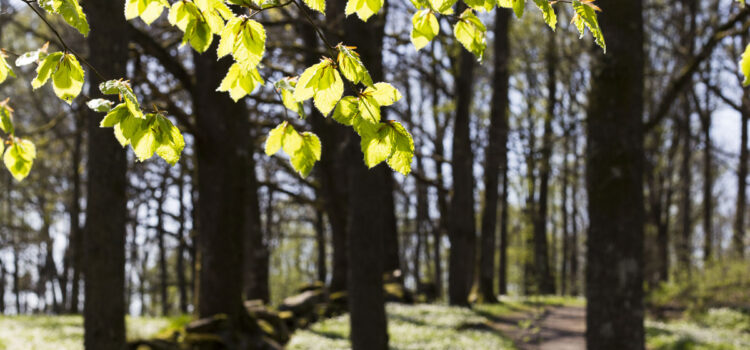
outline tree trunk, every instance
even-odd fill
[[[509,9],[497,9],[495,21],[494,66],[492,104],[490,114],[490,124],[488,132],[488,144],[485,153],[484,186],[485,186],[481,233],[481,251],[479,279],[479,286],[482,297],[485,302],[497,302],[497,297],[494,291],[495,261],[495,238],[497,230],[497,210],[500,166],[505,161],[508,123],[508,91],[509,81],[508,62],[510,54],[509,49],[508,30],[510,14]]]
[[[644,165],[643,134],[644,42],[642,0],[621,1],[607,0],[599,3],[603,10],[599,18],[602,23],[607,23],[608,52],[605,54],[598,50],[594,57],[595,67],[592,71],[592,85],[590,90],[587,125],[587,183],[590,223],[588,240],[586,281],[587,303],[587,328],[586,337],[588,349],[644,349],[643,260],[644,217],[643,174]]]
[[[570,257],[570,294],[576,296],[580,295],[579,278],[579,244],[578,213],[578,191],[580,180],[579,174],[580,164],[580,156],[578,152],[578,135],[576,134],[573,139],[573,143],[572,148],[574,155],[572,175],[571,196],[571,230],[572,234],[571,238]]]
[[[388,339],[383,288],[383,275],[386,266],[384,260],[388,248],[389,259],[395,259],[396,264],[389,260],[388,266],[399,268],[397,239],[392,243],[395,222],[392,194],[389,205],[384,192],[393,190],[391,172],[384,163],[373,169],[368,169],[363,162],[359,139],[351,134],[351,129],[346,149],[349,198],[348,219],[348,243],[349,263],[348,288],[352,348],[356,350],[369,349],[384,350],[388,348]],[[370,73],[374,81],[381,81],[384,77],[382,63],[382,46],[386,16],[382,13],[365,23],[357,18],[349,17],[344,21],[344,43],[357,47],[363,63]],[[394,244],[396,257],[391,257]],[[381,118],[386,119],[384,109]],[[342,5],[338,10],[344,10]]]
[[[747,193],[748,155],[749,154],[748,145],[748,122],[750,119],[750,90],[744,88],[743,92],[741,116],[741,127],[740,150],[738,173],[738,188],[733,239],[733,248],[737,257],[744,258],[745,220],[746,213]]]
[[[449,301],[450,305],[469,306],[468,298],[474,281],[476,240],[474,196],[473,156],[470,131],[470,110],[473,94],[473,76],[476,58],[469,52],[461,48],[455,86],[456,96],[456,111],[454,124],[453,145],[453,152],[451,162],[453,178],[453,195],[450,203],[449,218],[449,235],[451,242],[449,265]]]
[[[162,177],[160,188],[160,196],[158,200],[157,211],[157,236],[159,271],[159,298],[161,309],[161,315],[166,317],[169,313],[168,290],[167,256],[165,238],[166,234],[164,226],[164,214],[163,207],[167,197],[167,182],[169,171],[167,167]]]
[[[70,213],[69,217],[70,223],[70,237],[72,273],[71,288],[69,307],[70,313],[75,314],[79,313],[80,295],[79,289],[81,280],[83,249],[83,231],[81,227],[79,219],[81,210],[80,206],[81,190],[81,183],[80,168],[82,149],[82,141],[84,129],[84,119],[80,116],[76,116],[74,142],[71,162],[72,168],[71,174],[72,188]]]
[[[177,179],[179,210],[178,216],[179,226],[177,234],[179,239],[178,244],[176,260],[176,273],[179,297],[179,309],[181,314],[187,314],[189,301],[188,296],[188,286],[186,281],[185,260],[187,233],[185,227],[185,223],[186,219],[185,215],[184,192],[184,181],[186,172],[185,167],[186,162],[184,161],[179,164],[180,172]]]
[[[564,125],[564,129],[562,159],[561,189],[561,206],[560,211],[562,224],[562,253],[560,277],[560,295],[567,295],[568,291],[568,274],[570,255],[570,241],[568,209],[568,194],[570,171],[569,160],[568,162],[570,140],[571,136],[570,130],[573,125]]]
[[[197,251],[198,255],[197,312],[199,317],[207,317],[217,314],[226,314],[232,320],[236,320],[242,310],[243,272],[243,243],[245,234],[247,181],[249,175],[248,142],[250,135],[247,109],[244,103],[234,103],[227,94],[214,91],[231,65],[231,59],[216,60],[216,42],[206,53],[194,56],[196,84],[193,93],[194,108],[196,119],[196,149],[198,184],[198,201],[197,212],[198,218]]]
[[[325,284],[327,280],[327,267],[326,260],[327,256],[326,233],[324,218],[324,214],[322,210],[318,209],[317,208],[316,213],[315,229],[316,233],[317,261],[317,280]]]
[[[244,272],[245,270],[245,300],[251,300],[258,299],[270,303],[269,277],[269,252],[264,239],[263,231],[261,227],[261,222],[258,191],[258,183],[255,168],[255,163],[251,146],[248,150],[249,155],[248,159],[250,163],[246,180],[247,184],[246,205],[246,214],[245,261]]]
[[[125,349],[125,344],[125,244],[127,213],[126,182],[127,159],[125,151],[113,136],[111,130],[98,127],[102,114],[88,110],[88,185],[86,205],[86,222],[83,244],[85,251],[84,345],[86,349]],[[88,40],[90,62],[104,77],[89,72],[92,98],[100,95],[97,88],[102,79],[116,79],[125,77],[127,61],[129,57],[127,42],[127,24],[124,18],[113,18],[112,14],[122,12],[122,5],[113,1],[97,0],[84,3],[91,30]],[[113,43],[112,38],[117,38],[119,43]]]
[[[712,206],[713,198],[713,191],[712,168],[713,164],[712,157],[712,149],[710,132],[711,128],[711,112],[705,110],[705,115],[701,115],[701,124],[704,142],[704,161],[703,168],[704,172],[703,193],[703,228],[704,240],[703,255],[704,263],[708,263],[712,260],[713,244],[712,216],[713,210]]]
[[[550,31],[548,43],[546,63],[548,71],[548,95],[547,112],[544,122],[544,132],[542,141],[541,160],[539,171],[540,184],[538,202],[538,210],[534,226],[534,259],[537,290],[540,294],[555,294],[555,284],[551,273],[547,231],[549,182],[551,170],[551,158],[553,151],[552,137],[553,139],[552,120],[555,115],[557,83],[556,76],[556,66],[557,58],[555,33]]]
[[[680,212],[681,218],[681,235],[677,251],[680,268],[683,273],[690,273],[690,263],[692,232],[692,198],[691,194],[692,182],[692,171],[691,167],[692,149],[692,135],[690,126],[691,122],[689,106],[685,100],[684,105],[685,105],[683,119],[681,123],[682,128],[682,160],[680,172],[681,186],[681,208]]]
[[[445,158],[445,153],[443,141],[445,136],[446,125],[440,122],[440,117],[438,83],[438,64],[436,61],[436,45],[432,45],[432,50],[433,60],[431,66],[432,73],[431,90],[433,120],[436,126],[435,134],[434,153],[436,172],[436,181],[438,185],[436,186],[438,210],[440,215],[437,226],[433,228],[433,250],[432,254],[434,269],[434,281],[437,298],[441,298],[444,292],[441,242],[448,229],[448,206],[446,197],[445,184],[443,169],[443,162]]]

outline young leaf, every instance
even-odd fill
[[[439,23],[434,13],[428,9],[424,9],[419,11],[413,16],[412,21],[411,41],[417,51],[425,47],[439,32]]]
[[[366,22],[370,17],[379,12],[382,7],[384,3],[384,0],[348,0],[345,10],[346,16],[356,13],[361,20]]]
[[[750,43],[746,48],[741,58],[740,64],[741,71],[744,77],[743,86],[750,86]]]
[[[55,52],[45,57],[45,58],[37,67],[37,75],[32,81],[32,88],[37,89],[44,85],[49,79],[57,68],[61,61],[64,55],[62,52]]]
[[[12,143],[6,151],[3,158],[5,166],[16,180],[20,182],[27,177],[32,167],[34,159],[36,158],[36,149],[34,144],[30,141],[18,138],[13,138]]]
[[[47,55],[48,45],[49,47],[49,42],[46,42],[42,47],[36,50],[27,52],[21,55],[16,59],[15,64],[17,67],[28,65],[34,63],[39,63],[39,61],[44,59]]]
[[[112,108],[113,102],[105,99],[93,99],[87,102],[87,106],[92,110],[98,112],[106,113],[110,111]]]
[[[8,76],[15,77],[15,73],[13,71],[11,67],[8,63],[5,58],[7,57],[4,51],[0,50],[0,83],[2,83],[6,80]]]
[[[84,83],[84,72],[75,56],[71,54],[65,54],[57,69],[52,76],[54,90],[57,96],[69,104],[80,94]]]
[[[556,29],[557,19],[556,15],[553,8],[548,0],[534,0],[536,5],[542,12],[545,23],[551,27],[553,31]]]
[[[406,175],[410,174],[411,168],[411,164],[414,153],[414,143],[411,134],[398,122],[389,121],[385,123],[389,126],[391,142],[393,148],[391,154],[387,160],[387,164],[394,170]]]
[[[600,46],[606,54],[606,44],[600,27],[597,18],[596,11],[599,11],[599,8],[593,5],[591,1],[583,1],[573,0],[573,7],[576,14],[573,21],[578,29],[582,38],[584,34],[583,27],[587,27],[594,37],[596,44]]]
[[[486,45],[486,28],[482,22],[476,16],[471,9],[468,9],[462,13],[458,21],[454,27],[454,34],[456,38],[466,49],[474,54],[481,62]]]
[[[337,60],[339,67],[345,78],[355,84],[361,83],[367,86],[372,86],[373,83],[368,71],[367,71],[362,62],[358,53],[353,50],[357,47],[350,47],[339,44],[337,47],[339,51]]]
[[[307,177],[313,168],[315,163],[321,159],[321,142],[317,136],[309,132],[304,132],[302,135],[302,141],[301,145],[293,155],[292,155],[290,160],[293,167],[302,177]]]
[[[511,0],[512,2],[512,6],[513,10],[517,17],[517,18],[521,18],[523,16],[525,8],[525,0]]]
[[[149,25],[161,16],[165,8],[170,8],[168,0],[127,0],[125,7],[125,16],[127,20],[130,20],[139,17],[147,24]]]
[[[453,6],[456,4],[457,0],[429,0],[429,4],[432,10],[436,11],[442,14],[453,14]]]
[[[306,117],[303,103],[299,102],[295,100],[293,95],[297,85],[297,78],[291,78],[287,77],[277,81],[274,85],[278,92],[280,92],[284,106],[290,110],[298,114],[300,117],[304,118]]]
[[[156,140],[158,145],[156,150],[156,154],[168,163],[173,166],[178,162],[185,145],[184,139],[178,128],[172,124],[170,120],[159,113],[156,117]]]
[[[325,14],[326,5],[325,0],[303,0],[306,5],[312,9],[319,12],[323,14]]]
[[[495,0],[464,0],[464,3],[471,8],[477,11],[488,12],[492,10],[495,6],[496,4]]]
[[[89,27],[86,16],[78,1],[79,0],[39,0],[39,5],[48,12],[61,15],[67,23],[78,30],[82,35],[87,36],[89,32]]]
[[[219,58],[231,53],[235,60],[242,65],[244,70],[250,70],[255,68],[260,62],[265,51],[265,45],[266,35],[264,27],[258,22],[247,18],[234,18],[229,20],[224,28],[221,32],[221,37],[217,53]]]
[[[137,97],[128,82],[123,80],[110,80],[100,84],[99,88],[102,93],[106,95],[117,95],[121,101],[124,100],[126,106],[132,115],[137,118],[144,118]]]
[[[243,69],[240,64],[234,63],[230,68],[227,74],[216,91],[229,92],[231,98],[235,101],[237,101],[241,98],[252,93],[256,87],[263,84],[264,82],[256,68],[248,71]]]
[[[13,110],[8,104],[10,98],[6,98],[4,101],[0,101],[0,129],[8,135],[14,135],[13,115]],[[1,139],[0,143],[2,143]]]
[[[305,132],[300,134],[287,122],[283,122],[269,132],[265,147],[265,153],[270,156],[276,153],[281,149],[290,157],[290,162],[293,168],[303,177],[308,176],[316,161],[320,160],[321,156],[321,143],[317,136],[309,132]]]
[[[326,58],[319,63],[310,67],[303,72],[299,79],[293,96],[297,102],[301,102],[313,97],[315,106],[320,110],[322,114],[327,116],[334,108],[343,95],[343,81],[332,60]]]
[[[361,135],[361,147],[364,157],[365,164],[370,168],[372,168],[387,159],[391,155],[393,148],[389,135],[390,130],[381,123],[376,133]]]

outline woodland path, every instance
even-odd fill
[[[520,350],[585,350],[585,308],[577,306],[547,306],[534,313],[518,313],[492,318],[492,327],[511,338]]]

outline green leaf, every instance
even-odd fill
[[[100,84],[99,88],[102,93],[106,95],[118,95],[120,100],[124,100],[127,107],[133,116],[137,118],[144,118],[137,98],[128,81],[122,80],[110,80]]]
[[[321,143],[317,136],[309,132],[299,134],[289,122],[283,122],[269,132],[265,147],[265,153],[270,156],[276,153],[281,149],[290,157],[290,162],[293,168],[303,177],[308,176],[316,161],[320,160],[321,156]]]
[[[361,20],[366,22],[369,18],[379,12],[384,4],[384,0],[348,0],[345,10],[346,16],[356,13]]]
[[[55,52],[45,57],[45,58],[37,67],[37,75],[32,81],[32,88],[37,89],[44,85],[49,79],[56,70],[62,59],[64,55],[62,52]]]
[[[304,132],[301,136],[302,140],[301,145],[291,157],[290,161],[294,169],[303,177],[307,177],[313,168],[315,163],[321,159],[321,142],[317,136],[309,132]]]
[[[304,118],[306,117],[303,103],[296,101],[293,96],[295,90],[297,85],[297,78],[291,78],[287,77],[278,81],[274,84],[276,89],[281,93],[283,103],[286,108],[297,113],[300,117]]]
[[[366,89],[362,94],[373,97],[379,106],[389,106],[400,100],[402,97],[401,93],[394,87],[388,83],[381,82],[376,84],[372,87]]]
[[[0,101],[0,129],[8,135],[13,135],[15,130],[14,131],[13,118],[13,109],[8,105],[9,99],[8,97],[4,101]],[[1,139],[0,143],[2,143]],[[0,154],[2,154],[1,150]]]
[[[484,12],[488,12],[492,10],[495,6],[497,1],[493,0],[464,0],[464,3],[468,6],[475,10]]]
[[[18,138],[13,138],[12,144],[6,151],[3,158],[5,166],[16,180],[20,182],[27,177],[32,167],[34,159],[36,158],[36,149],[34,144],[30,141]]]
[[[525,8],[525,0],[511,0],[512,2],[512,6],[513,10],[517,17],[517,18],[521,18],[523,16]]]
[[[325,0],[304,0],[304,2],[308,7],[325,15],[325,13],[326,5]]]
[[[476,56],[481,62],[486,45],[486,28],[482,22],[476,16],[471,9],[468,9],[462,13],[458,21],[454,27],[454,34],[456,38],[465,48]]]
[[[370,168],[372,168],[387,159],[391,154],[393,149],[392,140],[389,136],[390,130],[384,124],[380,124],[376,132],[372,134],[361,135],[361,147],[364,157],[365,164]]]
[[[339,51],[337,60],[339,68],[345,77],[354,84],[362,83],[367,86],[372,86],[373,83],[369,73],[363,64],[358,53],[354,51],[355,47],[350,47],[339,44],[337,47]]]
[[[741,71],[744,76],[743,86],[750,86],[750,44],[749,44],[742,55],[741,60],[739,64],[741,69]]]
[[[15,64],[17,66],[23,66],[28,65],[33,63],[37,63],[42,60],[47,56],[47,50],[50,42],[46,42],[41,48],[36,50],[27,52],[21,55],[16,59]]]
[[[84,72],[75,56],[71,54],[65,54],[57,69],[52,76],[54,90],[57,96],[69,104],[80,94],[84,83]]]
[[[221,37],[217,52],[218,57],[220,58],[231,53],[235,60],[242,65],[244,70],[250,70],[255,68],[260,62],[265,52],[265,47],[266,35],[264,27],[258,22],[247,18],[234,18],[229,20],[220,35]]]
[[[324,116],[327,116],[334,108],[343,95],[343,81],[332,60],[326,58],[319,63],[306,69],[300,77],[293,95],[297,102],[301,102],[313,97],[315,106],[319,109]]]
[[[87,102],[87,106],[92,110],[97,112],[101,112],[105,113],[109,112],[112,108],[113,102],[105,99],[93,99]]]
[[[108,112],[105,116],[100,123],[100,127],[104,128],[109,127],[113,127],[118,124],[126,118],[132,115],[125,104],[123,103],[108,111]]]
[[[243,69],[240,64],[234,63],[230,68],[227,74],[216,91],[229,92],[231,98],[236,101],[247,95],[249,95],[255,90],[257,86],[262,85],[264,82],[256,68],[248,71]]]
[[[0,50],[0,83],[3,83],[7,78],[9,76],[15,77],[15,74],[8,62],[7,62],[5,58],[7,57],[4,51]]]
[[[536,5],[542,12],[545,23],[547,23],[553,31],[556,29],[557,19],[555,12],[549,1],[545,0],[534,0]]]
[[[158,146],[156,140],[156,136],[154,131],[146,120],[142,120],[141,123],[147,125],[143,125],[135,131],[130,141],[131,146],[138,160],[142,162],[151,158],[154,154]]]
[[[453,14],[453,6],[456,4],[457,0],[429,0],[429,2],[431,9],[438,12],[442,14]]]
[[[89,32],[89,27],[86,16],[78,1],[79,0],[39,0],[39,5],[48,12],[61,15],[67,23],[78,30],[82,35],[87,36]]]
[[[391,143],[393,147],[392,153],[387,160],[388,165],[394,170],[399,172],[407,176],[411,171],[411,164],[414,153],[414,143],[411,135],[399,122],[387,122],[387,124],[390,128],[390,133]]]
[[[593,36],[597,45],[599,45],[606,54],[606,44],[600,27],[598,21],[596,12],[600,9],[588,1],[583,2],[577,0],[573,0],[573,7],[576,14],[573,20],[577,27],[582,38],[584,34],[583,28],[584,26],[589,29]]]
[[[161,16],[165,8],[170,8],[168,0],[127,0],[125,8],[125,16],[127,20],[130,20],[139,17],[147,24],[149,25]]]
[[[161,114],[157,114],[155,126],[156,128],[156,139],[157,143],[156,154],[168,163],[173,166],[178,162],[185,145],[184,139],[178,128],[172,124],[170,120]]]
[[[359,114],[359,99],[353,96],[344,96],[339,102],[332,116],[333,119],[342,124],[350,126],[353,125],[354,120]]]
[[[437,18],[431,10],[427,9],[424,9],[419,11],[413,16],[412,21],[411,41],[417,51],[425,47],[439,32],[439,23]]]

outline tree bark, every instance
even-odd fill
[[[588,240],[586,281],[587,303],[587,329],[586,336],[588,349],[644,349],[643,258],[644,219],[643,172],[644,168],[643,133],[644,45],[643,0],[620,1],[607,0],[599,3],[602,9],[599,20],[607,25],[608,52],[605,54],[598,50],[594,57],[595,67],[592,71],[592,86],[590,90],[587,126],[587,183],[590,223]]]
[[[733,239],[733,249],[735,254],[739,259],[744,257],[745,222],[747,199],[747,185],[748,163],[748,122],[750,119],[750,90],[744,89],[743,91],[741,117],[741,130],[739,163],[738,168],[738,188]]]
[[[474,195],[473,156],[471,146],[470,123],[470,110],[473,94],[473,76],[476,58],[469,52],[461,48],[459,56],[459,65],[455,76],[456,106],[453,140],[453,152],[451,162],[453,178],[453,195],[450,202],[449,216],[449,236],[451,243],[449,266],[449,301],[450,305],[469,306],[468,298],[474,281],[476,239]]]
[[[178,244],[176,260],[176,273],[179,297],[179,309],[181,314],[187,314],[189,302],[188,295],[188,287],[186,277],[185,254],[187,249],[186,244],[188,234],[185,225],[186,218],[185,215],[186,208],[184,202],[184,183],[186,171],[185,166],[186,162],[184,161],[179,164],[179,173],[176,184],[178,189],[179,211],[178,215],[179,225],[177,234],[179,239]]]
[[[163,175],[160,186],[160,197],[158,198],[157,213],[157,236],[159,271],[159,298],[161,309],[161,315],[165,316],[169,314],[168,290],[167,256],[165,238],[166,234],[164,226],[164,212],[163,207],[166,200],[167,182],[169,171],[168,167]]]
[[[234,103],[227,94],[214,91],[231,65],[231,59],[216,60],[216,40],[214,45],[202,54],[194,56],[196,84],[193,93],[194,108],[196,120],[196,148],[198,187],[198,201],[197,212],[198,218],[197,251],[198,255],[197,312],[199,317],[207,317],[217,314],[225,314],[232,320],[236,320],[242,311],[243,258],[246,212],[247,179],[249,175],[248,142],[250,135],[247,109],[244,103]]]
[[[322,210],[316,208],[316,219],[315,224],[317,256],[317,280],[325,284],[327,280],[327,265],[326,261],[327,255],[327,249],[326,232],[324,218],[324,214]]]
[[[264,239],[264,235],[261,226],[261,222],[258,191],[258,182],[255,167],[255,162],[251,145],[248,149],[249,154],[248,159],[249,163],[248,172],[246,179],[247,184],[246,205],[246,218],[245,257],[244,255],[245,263],[244,269],[245,273],[245,300],[261,300],[266,303],[270,303],[269,272],[269,257],[270,253]]]
[[[481,233],[481,251],[479,279],[479,286],[482,297],[485,302],[497,302],[497,297],[494,291],[495,262],[497,222],[497,206],[499,194],[499,180],[501,163],[505,167],[506,150],[508,122],[508,90],[509,82],[508,61],[510,55],[508,33],[510,10],[498,8],[496,12],[495,22],[493,94],[490,115],[490,125],[488,131],[488,144],[485,153],[484,186],[485,186]]]
[[[713,232],[712,228],[713,200],[713,191],[712,168],[713,164],[712,157],[712,149],[710,132],[711,128],[711,117],[710,112],[706,111],[701,113],[701,126],[704,140],[703,167],[704,176],[703,187],[703,232],[704,236],[703,257],[705,263],[710,262],[713,258],[712,254],[713,250]]]
[[[125,151],[113,136],[111,130],[98,127],[102,114],[88,110],[88,185],[86,205],[86,222],[83,244],[85,251],[84,345],[86,349],[125,349],[125,344],[125,244],[127,213],[126,182],[127,159]],[[125,78],[128,56],[126,21],[122,18],[113,18],[112,13],[121,13],[121,4],[104,0],[97,0],[84,3],[91,30],[88,40],[89,61],[104,77],[88,72],[92,97],[100,95],[97,90],[102,79]],[[117,44],[111,41],[117,37]]]
[[[692,149],[691,112],[686,100],[684,104],[683,119],[681,123],[682,130],[681,134],[683,138],[682,142],[682,159],[680,171],[681,187],[681,207],[680,211],[681,223],[681,234],[677,250],[678,261],[682,272],[690,274],[691,263],[690,254],[691,256],[692,229],[692,198],[691,194],[692,182],[692,171],[691,167]]]

